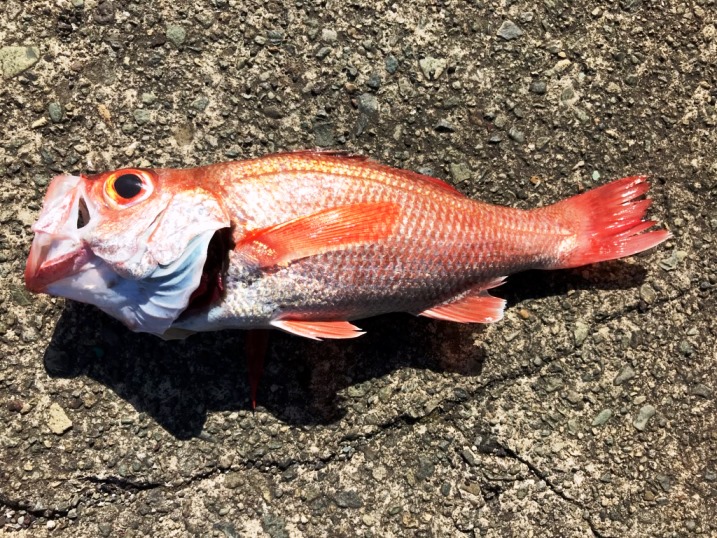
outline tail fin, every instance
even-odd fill
[[[655,230],[643,233],[657,223],[651,220],[644,220],[645,214],[651,203],[650,199],[641,198],[650,188],[645,176],[634,176],[617,180],[608,184],[557,203],[545,209],[572,228],[577,230],[577,236],[572,247],[559,258],[556,268],[569,268],[633,255],[653,247],[669,238],[671,234],[666,230]]]

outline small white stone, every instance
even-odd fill
[[[61,435],[71,428],[72,428],[72,422],[68,417],[64,410],[56,403],[52,403],[49,409],[47,424],[52,432],[57,435]]]

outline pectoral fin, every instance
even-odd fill
[[[276,320],[271,322],[271,325],[275,327],[296,335],[316,340],[327,339],[342,339],[355,338],[366,334],[357,327],[346,321],[328,321],[324,322],[318,321],[290,320]]]
[[[431,318],[462,323],[492,323],[502,320],[506,302],[504,299],[492,296],[485,290],[496,286],[503,282],[504,278],[500,278],[484,285],[477,289],[421,312],[420,315]]]
[[[267,267],[287,264],[298,259],[379,241],[392,233],[399,218],[400,205],[389,202],[360,203],[327,209],[266,228],[251,231],[238,241],[235,250],[241,252],[261,267]]]

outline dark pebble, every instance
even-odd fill
[[[545,82],[541,81],[534,81],[531,85],[530,87],[530,91],[538,95],[542,95],[546,93],[547,91],[547,85]]]

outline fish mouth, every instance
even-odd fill
[[[32,292],[45,292],[48,286],[55,282],[78,272],[88,262],[92,254],[82,238],[95,211],[93,206],[87,202],[81,176],[61,175],[54,178],[46,195],[41,213],[32,229],[35,233],[24,274],[26,286]]]
[[[92,254],[88,247],[74,238],[64,237],[59,237],[37,231],[31,247],[24,275],[27,289],[36,293],[46,292],[48,287],[55,282],[59,281],[79,272],[91,258]]]

